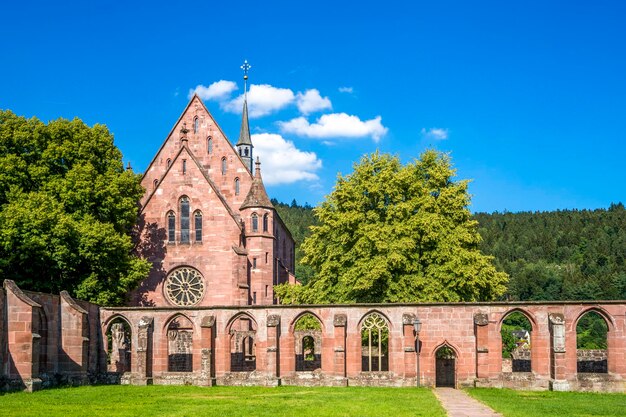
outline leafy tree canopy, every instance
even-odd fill
[[[139,176],[123,168],[121,152],[115,147],[112,136],[105,126],[97,125],[90,128],[77,118],[71,121],[61,119],[45,124],[35,118],[27,120],[8,111],[0,111],[0,274],[15,281],[25,289],[48,292],[56,292],[66,289],[78,297],[105,305],[121,304],[126,293],[148,274],[150,264],[132,255],[133,246],[131,232],[137,218],[137,202],[143,193]]]
[[[283,302],[294,303],[457,301],[492,300],[504,293],[507,275],[494,269],[491,257],[483,255],[477,248],[480,241],[477,226],[468,209],[470,199],[467,189],[468,181],[454,181],[455,172],[447,155],[430,150],[408,165],[402,165],[398,157],[376,153],[364,156],[355,166],[352,174],[339,177],[335,189],[314,212],[320,224],[312,227],[312,235],[301,244],[304,255],[302,262],[311,266],[316,272],[305,286],[276,286],[276,292]]]

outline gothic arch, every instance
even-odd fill
[[[536,372],[539,361],[538,357],[537,340],[539,334],[537,321],[533,314],[522,308],[516,307],[503,314],[498,323],[497,330],[499,337],[499,351],[502,352],[501,362],[501,372],[508,373]],[[503,351],[504,347],[502,332],[502,326],[505,320],[515,313],[519,313],[527,320],[530,327],[529,334],[529,345],[518,345],[510,350],[506,349],[507,355],[506,357]]]
[[[310,315],[314,317],[320,324],[321,330],[324,334],[325,330],[325,326],[323,320],[316,314],[309,310],[304,310],[296,315],[290,323],[289,326],[289,333],[293,333],[295,326],[295,325],[299,319],[306,315]]]
[[[430,356],[434,358],[438,350],[444,347],[447,347],[453,350],[456,358],[458,359],[460,356],[460,351],[455,345],[451,343],[446,339],[434,346],[430,353]]]
[[[577,326],[580,319],[587,314],[591,312],[596,313],[603,318],[606,324],[609,333],[615,330],[615,323],[612,316],[605,310],[599,306],[591,306],[582,309],[571,323],[570,330],[576,331]]]
[[[381,316],[386,322],[390,333],[392,331],[393,327],[391,320],[387,317],[387,315],[383,313],[379,310],[378,309],[374,309],[367,312],[362,316],[357,324],[357,330],[359,330],[360,331],[364,320],[370,315],[374,313],[379,314],[377,315]]]
[[[253,326],[254,330],[258,330],[258,325],[256,319],[250,313],[246,312],[238,312],[229,319],[226,325],[225,330],[227,334],[231,329],[232,325],[238,320],[242,318],[246,318],[250,320]]]
[[[123,320],[132,328],[130,321],[127,317],[120,313],[116,313],[111,316],[104,322],[102,326],[105,331],[105,333],[109,331],[110,330],[109,328],[112,323],[116,320],[121,319]]]
[[[163,329],[166,332],[171,323],[178,318],[181,318],[187,321],[192,329],[195,331],[197,330],[194,321],[190,319],[187,315],[181,312],[177,312],[173,314],[164,322]],[[172,268],[172,270],[178,268],[178,266],[174,268]]]
[[[460,354],[459,350],[445,339],[444,341],[435,347],[432,351],[431,359],[434,363],[435,375],[435,387],[445,387],[456,388],[456,383],[458,367],[458,361]],[[453,357],[444,354],[438,357],[438,353],[443,349],[448,349],[453,352]]]
[[[193,347],[196,331],[194,322],[182,313],[176,313],[166,321],[166,326],[164,331],[167,355],[168,359],[167,364],[167,368],[168,372],[193,372]],[[176,321],[180,319],[180,324]]]
[[[134,343],[133,338],[134,332],[130,321],[123,314],[114,314],[104,323],[106,345],[105,346],[108,355],[107,366],[110,371],[122,374],[131,371],[131,365],[133,360],[132,355],[132,348]],[[116,326],[115,328],[112,326],[122,323],[122,327]]]
[[[251,372],[256,370],[256,365],[257,323],[253,316],[245,312],[241,312],[234,315],[229,321],[226,327],[226,333],[229,339],[230,367],[230,372]]]
[[[516,307],[512,309],[505,312],[501,317],[498,323],[498,327],[497,328],[498,332],[501,330],[502,324],[507,317],[516,312],[520,313],[526,317],[529,322],[531,326],[531,332],[534,332],[538,330],[538,326],[536,318],[531,313],[524,309],[519,307]]]
[[[364,315],[357,325],[360,342],[361,372],[388,372],[392,367],[390,361],[392,341],[390,320],[381,312],[377,310],[371,310]]]

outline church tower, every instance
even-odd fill
[[[242,116],[242,122],[238,141],[236,145],[239,154],[244,163],[252,174],[253,152],[253,146],[251,141],[248,118],[247,99],[247,89],[248,71],[251,67],[246,60],[241,67],[244,72],[244,100]]]

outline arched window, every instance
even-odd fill
[[[608,373],[608,368],[607,341],[608,327],[604,318],[598,312],[590,311],[581,316],[576,325],[577,347],[577,373]]]
[[[168,372],[193,372],[193,325],[190,320],[183,316],[176,316],[170,323],[167,328],[168,356]]]
[[[156,189],[158,185],[158,179],[155,179],[153,183],[154,187],[154,189]]]
[[[236,178],[235,181],[235,195],[239,195],[240,193],[240,182],[239,178]]]
[[[194,217],[195,240],[197,242],[201,242],[202,240],[202,214],[200,211],[196,211]]]
[[[253,213],[251,217],[252,223],[252,231],[254,232],[258,232],[258,217],[256,213]]]
[[[166,165],[168,169],[171,165],[171,159],[168,158],[166,161]]]
[[[247,157],[249,154],[249,150],[246,146],[246,148],[244,148],[244,155]]]
[[[194,133],[198,133],[199,127],[199,121],[198,117],[196,117],[194,118],[193,127]]]
[[[321,368],[321,325],[318,319],[310,313],[305,313],[295,322],[294,327],[296,371],[312,371]]]
[[[108,328],[106,340],[107,340],[108,364],[109,371],[119,373],[130,372],[131,368],[131,339],[132,341],[131,327],[125,319],[118,317],[111,322]]]
[[[501,372],[531,372],[531,341],[532,325],[526,316],[519,311],[513,311],[503,320],[501,328],[503,368]]]
[[[223,157],[221,161],[221,171],[222,175],[224,175],[226,174],[227,166],[227,162],[225,157]]]
[[[361,332],[362,364],[362,371],[366,372],[379,371],[389,371],[389,365],[388,353],[389,331],[386,320],[379,313],[371,313],[364,319]]]
[[[186,174],[187,170],[187,161],[188,160],[184,159],[182,161],[182,173],[185,174]]]
[[[212,138],[210,135],[207,140],[207,153],[210,154],[213,152],[213,143]]]
[[[268,219],[269,217],[267,213],[263,215],[263,232],[267,232],[268,230]]]
[[[231,357],[231,362],[230,364],[232,372],[248,372],[256,370],[256,346],[255,344],[256,330],[255,324],[249,317],[243,316],[234,320],[230,327],[229,332],[231,336],[231,345],[230,349]]]
[[[176,220],[175,215],[173,212],[169,212],[167,218],[168,216],[168,242],[172,243],[175,242],[175,232]]]
[[[181,217],[180,221],[181,235],[181,243],[189,243],[190,239],[189,228],[190,230],[190,210],[189,201],[188,197],[182,197],[180,200],[180,211]]]

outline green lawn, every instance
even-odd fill
[[[566,417],[601,416],[626,416],[626,394],[608,394],[573,392],[531,391],[517,391],[505,389],[481,389],[468,389],[467,392],[471,395],[507,417],[559,416]]]
[[[0,416],[61,416],[65,417],[82,416],[240,416],[295,416],[299,417],[346,416],[445,416],[445,413],[430,390],[423,388],[314,388],[292,387],[263,388],[259,387],[214,387],[208,388],[188,386],[150,386],[146,387],[130,386],[88,386],[76,388],[50,389],[32,393],[13,393],[0,396]]]

